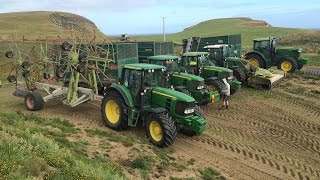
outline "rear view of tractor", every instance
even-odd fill
[[[247,59],[251,65],[256,66],[254,67],[268,68],[272,66],[277,66],[281,70],[287,72],[293,72],[298,69],[299,70],[307,63],[308,59],[301,57],[302,49],[293,47],[278,47],[278,39],[274,37],[267,38],[261,38],[253,40],[253,51],[246,54],[244,59]]]
[[[103,119],[108,127],[116,130],[125,129],[129,126],[135,126],[140,122],[146,127],[146,131],[150,142],[160,147],[166,147],[172,144],[176,137],[178,129],[191,135],[199,134],[204,131],[206,123],[203,112],[196,104],[195,99],[185,94],[168,88],[164,88],[164,84],[166,83],[165,72],[165,66],[146,64],[140,63],[142,64],[128,64],[123,66],[119,83],[114,83],[110,86],[106,88],[106,92],[102,101],[101,109]]]
[[[225,44],[218,44],[214,45],[208,45],[203,48],[210,52],[209,59],[211,61],[216,65],[228,68],[233,69],[233,74],[236,78],[236,79],[240,81],[244,84],[246,84],[251,87],[259,87],[269,89],[279,83],[284,77],[284,75],[279,73],[273,73],[265,69],[255,67],[251,65],[245,60],[240,58],[234,57],[230,57],[229,52],[229,45]]]
[[[194,99],[195,97],[196,102],[201,105],[205,105],[209,103],[213,103],[219,100],[220,96],[218,91],[209,91],[209,90],[205,84],[204,80],[202,77],[195,75],[187,73],[181,72],[178,64],[179,62],[179,58],[178,56],[168,55],[157,55],[159,56],[154,56],[148,57],[150,65],[151,64],[156,64],[165,66],[169,77],[167,85],[168,87],[173,86],[173,88],[177,91],[185,93],[191,95]]]

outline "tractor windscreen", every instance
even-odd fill
[[[145,71],[145,79],[144,83],[146,87],[153,87],[158,86],[163,87],[165,84],[164,72],[160,69],[161,70],[149,70]]]
[[[179,67],[176,61],[172,60],[166,60],[164,63],[164,65],[166,68],[168,72],[177,72],[179,69]]]

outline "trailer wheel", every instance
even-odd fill
[[[289,72],[293,72],[298,68],[298,64],[296,60],[290,57],[286,57],[286,58],[281,59],[278,64],[278,69],[282,70],[283,71]]]
[[[231,68],[233,69],[233,74],[236,79],[241,82],[244,83],[246,82],[246,76],[243,70],[238,67]]]
[[[204,119],[205,119],[205,116],[204,111],[199,107],[201,106],[196,106],[194,112],[195,115],[200,117]],[[192,136],[198,135],[198,133],[196,133],[196,132],[185,129],[182,129],[182,133],[186,135],[191,137]]]
[[[37,111],[43,109],[45,102],[43,98],[40,93],[36,92],[28,92],[25,97],[25,105],[28,110],[33,111]]]
[[[267,68],[266,67],[266,63],[264,59],[260,56],[256,54],[249,54],[245,56],[245,60],[246,58],[249,62],[249,64],[255,67]]]
[[[72,50],[71,49],[72,45],[65,41],[65,43],[64,41],[61,45],[61,48],[66,51]]]
[[[102,117],[107,127],[116,130],[126,129],[128,126],[128,107],[125,103],[123,98],[119,93],[115,92],[108,92],[104,97],[101,105]]]
[[[168,114],[169,113],[151,113],[151,114],[147,116],[147,120],[146,126],[147,136],[150,142],[155,145],[159,147],[167,147],[171,145],[174,141],[176,137],[177,133],[176,125],[175,124],[173,120]]]

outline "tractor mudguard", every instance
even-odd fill
[[[298,63],[303,65],[308,64],[306,63],[310,60],[309,59],[304,57],[300,57],[298,60]]]
[[[131,107],[135,106],[134,105],[134,103],[131,95],[129,91],[125,86],[116,84],[112,84],[112,85],[107,88],[106,88],[105,92],[107,93],[111,91],[115,91],[121,94],[121,95],[124,99],[126,104],[127,105]]]
[[[163,108],[150,108],[152,109],[148,109],[144,110],[143,114],[141,116],[143,120],[142,123],[143,121],[143,126],[145,126],[146,121],[145,121],[147,116],[151,113],[159,114],[160,113],[167,113],[168,111],[167,109]]]

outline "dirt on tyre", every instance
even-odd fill
[[[290,72],[294,72],[297,68],[298,70],[298,64],[296,60],[290,57],[285,57],[287,58],[282,58],[278,63],[278,69],[282,70],[283,71]]]
[[[246,76],[244,71],[238,67],[231,68],[233,69],[233,76],[239,81],[243,83],[247,82],[246,81]]]
[[[119,93],[115,92],[110,92],[105,95],[102,101],[101,107],[102,117],[107,127],[108,127],[115,130],[120,130],[128,128],[128,107],[125,102],[123,98]]]
[[[174,141],[176,139],[177,133],[177,129],[173,119],[166,112],[164,113],[152,113],[147,116],[146,123],[146,133],[148,138],[151,143],[159,147],[167,147],[171,145]]]
[[[255,67],[266,68],[266,63],[264,59],[260,56],[256,54],[249,54],[245,56],[245,59],[249,61],[249,64]]]
[[[26,108],[31,111],[37,111],[43,109],[45,102],[43,98],[40,93],[36,92],[28,92],[25,97],[25,102],[24,100]]]

